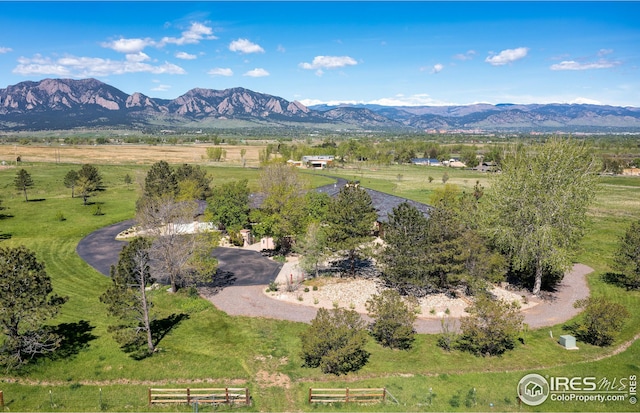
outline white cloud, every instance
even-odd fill
[[[440,72],[444,69],[444,65],[437,63],[439,64],[435,64],[431,70],[432,75],[433,74],[436,74]]]
[[[552,65],[550,69],[555,71],[568,70],[581,70],[602,69],[611,68],[616,66],[621,63],[616,61],[610,61],[601,59],[596,62],[589,62],[583,63],[571,60],[567,61],[563,61],[557,64]]]
[[[281,45],[278,45],[277,47],[277,51],[281,53],[285,53],[286,51],[285,47]]]
[[[163,84],[159,84],[159,85],[153,88],[150,89],[153,91],[164,92],[168,91],[171,87],[170,85]]]
[[[149,58],[145,53],[128,54],[126,60],[114,60],[101,58],[68,56],[56,59],[36,55],[32,58],[22,57],[18,59],[18,65],[13,69],[13,73],[24,75],[49,75],[79,77],[97,77],[130,73],[139,73],[144,72],[156,74],[187,74],[184,69],[171,63],[166,62],[160,65],[153,65],[143,62]]]
[[[454,55],[453,58],[457,60],[463,60],[461,61],[471,60],[474,58],[477,53],[473,50],[469,50],[465,53],[462,53]]]
[[[126,56],[126,60],[130,62],[141,62],[145,61],[150,60],[150,57],[146,54],[142,52],[137,52],[139,53],[131,54],[127,54]]]
[[[1,47],[0,45],[0,54],[3,54],[8,53],[14,51],[11,48],[7,47]]]
[[[299,101],[306,106],[310,106],[324,104],[331,106],[336,106],[344,104],[348,105],[361,104],[370,104],[386,106],[441,106],[452,105],[455,103],[438,101],[432,98],[427,94],[417,94],[409,96],[399,94],[395,96],[387,98],[382,98],[369,101],[325,101],[317,99],[303,99]]]
[[[240,38],[231,42],[229,45],[229,50],[236,52],[247,54],[252,53],[263,53],[265,52],[263,48],[257,44],[253,43],[247,39]]]
[[[106,48],[109,48],[121,53],[136,53],[141,51],[145,48],[149,46],[154,46],[156,43],[151,39],[147,38],[143,39],[139,38],[132,38],[128,39],[124,38],[120,38],[120,39],[109,42],[103,42],[101,45]]]
[[[197,55],[191,54],[184,52],[177,52],[175,55],[175,57],[180,59],[187,60],[192,60],[197,59]]]
[[[243,74],[243,76],[254,77],[265,77],[270,75],[270,73],[264,69],[262,68],[256,68],[254,69],[249,71]]]
[[[613,49],[600,49],[598,52],[598,56],[601,56],[599,57],[605,56],[614,52]]]
[[[233,76],[233,72],[232,69],[228,68],[215,68],[213,69],[212,69],[207,72],[209,75],[216,76],[227,76],[225,77]]]
[[[182,32],[182,36],[178,38],[172,37],[164,37],[159,45],[170,44],[182,45],[189,44],[198,44],[202,40],[214,40],[218,38],[213,35],[213,29],[201,23],[193,22],[188,30]]]
[[[357,64],[356,60],[351,57],[347,56],[315,56],[311,64],[305,62],[298,64],[301,68],[309,70],[318,69],[334,69]]]
[[[507,64],[523,58],[527,56],[529,49],[525,47],[520,47],[515,49],[507,49],[500,52],[500,53],[489,56],[484,61],[494,66],[499,66]]]
[[[602,105],[603,103],[597,100],[588,98],[580,97],[578,97],[568,103],[577,104],[585,104],[598,105]]]

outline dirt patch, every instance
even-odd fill
[[[291,384],[291,380],[289,376],[281,373],[270,373],[264,370],[260,370],[256,375],[255,380],[260,386],[267,387],[271,387],[290,388]]]

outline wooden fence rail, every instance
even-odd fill
[[[250,397],[248,388],[185,388],[175,389],[153,388],[148,388],[148,399],[149,405],[169,403],[182,404],[202,403],[221,404],[243,404],[250,405]]]
[[[346,388],[337,389],[315,388],[309,388],[309,403],[336,403],[340,402],[347,403],[353,402],[358,403],[368,403],[381,402],[385,401],[386,393],[386,388],[358,388],[354,389]]]

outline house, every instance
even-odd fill
[[[434,166],[442,166],[442,164],[438,159],[432,158],[413,158],[412,160],[411,158],[411,163],[415,165]]]
[[[303,156],[301,161],[303,165],[305,165],[310,168],[317,169],[324,169],[329,166],[334,162],[335,157],[332,155],[316,155],[312,156]]]

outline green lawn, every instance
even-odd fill
[[[569,404],[545,402],[540,409],[516,405],[516,384],[524,374],[535,372],[545,375],[588,375],[613,378],[640,374],[640,344],[635,344],[620,354],[598,361],[593,360],[611,355],[617,346],[632,339],[640,330],[640,292],[629,292],[602,282],[601,275],[607,271],[617,239],[632,220],[640,219],[640,178],[604,178],[595,204],[590,213],[591,221],[577,260],[597,270],[588,277],[593,294],[606,295],[628,307],[633,315],[613,347],[603,349],[579,343],[580,351],[567,352],[548,336],[551,329],[555,338],[562,333],[561,325],[530,332],[525,344],[499,358],[480,358],[456,351],[448,354],[437,347],[435,336],[420,335],[410,351],[391,351],[369,342],[370,362],[360,372],[340,377],[322,375],[317,369],[301,368],[299,333],[305,328],[304,324],[258,318],[229,317],[202,299],[156,291],[153,298],[158,319],[175,314],[185,315],[159,343],[160,351],[151,358],[135,361],[121,351],[106,330],[110,320],[98,298],[110,281],[83,262],[74,251],[81,238],[97,228],[131,218],[145,166],[98,166],[107,188],[90,201],[100,205],[104,215],[93,215],[95,205],[83,206],[81,198],[72,199],[62,182],[65,173],[78,165],[24,164],[36,183],[28,198],[41,200],[29,203],[12,187],[16,169],[0,170],[0,197],[6,216],[0,223],[3,245],[25,245],[35,251],[52,278],[55,292],[70,297],[53,324],[68,323],[83,334],[67,359],[42,360],[27,367],[23,372],[0,377],[6,408],[11,411],[160,411],[191,410],[189,406],[147,408],[146,388],[150,386],[249,386],[255,404],[248,411],[330,410],[345,411],[355,410],[378,411],[469,410],[480,411],[497,410],[585,410],[636,411],[632,404]],[[487,176],[468,171],[406,166],[322,171],[361,181],[364,186],[425,202],[433,190],[441,186],[444,170],[449,174],[449,182],[471,189],[477,179],[487,185]],[[309,406],[305,400],[309,387],[385,387],[401,402],[374,406]],[[257,188],[257,169],[207,167],[215,184],[246,177],[252,188]],[[307,174],[315,187],[331,181],[314,173]],[[135,182],[128,186],[123,181],[127,173]],[[66,219],[60,222],[55,218],[60,212]],[[475,399],[468,393],[475,387]]]

